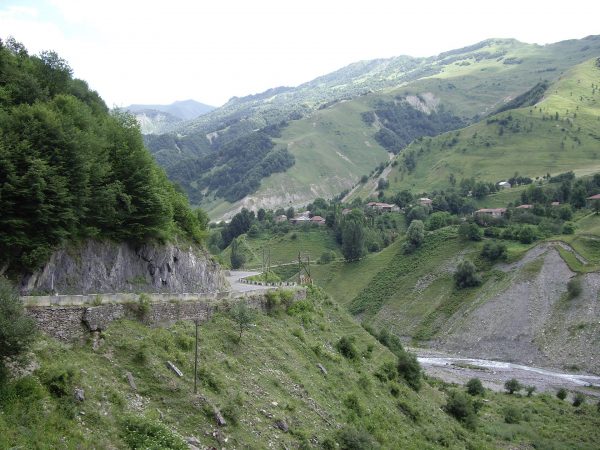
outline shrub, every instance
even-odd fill
[[[354,393],[350,393],[344,400],[344,406],[349,410],[354,413],[359,417],[363,415],[363,408],[359,400],[357,395]]]
[[[358,352],[353,342],[355,338],[351,337],[344,336],[337,342],[336,347],[337,349],[345,358],[353,360],[358,358]]]
[[[568,394],[566,389],[565,388],[561,388],[557,391],[556,396],[561,400],[565,400]]]
[[[414,391],[419,391],[421,384],[421,368],[415,355],[414,355],[405,351],[397,355],[398,359],[397,369],[399,376],[401,376]]]
[[[521,422],[522,416],[521,411],[517,408],[513,406],[508,406],[503,411],[504,415],[504,419],[506,423],[511,424],[517,424]]]
[[[365,449],[374,450],[380,448],[379,444],[374,439],[368,431],[362,429],[348,426],[338,432],[337,440],[339,445],[339,448],[347,450],[367,450]]]
[[[485,389],[482,384],[479,378],[473,378],[468,381],[466,385],[468,393],[473,396],[484,396],[485,392]]]
[[[562,228],[562,234],[571,235],[569,234],[574,234],[575,230],[575,227],[573,223],[571,222],[565,222]]]
[[[489,260],[489,261],[506,260],[507,256],[507,248],[506,244],[499,242],[486,242],[483,247],[481,252],[481,256]]]
[[[476,426],[477,416],[477,410],[472,399],[464,393],[459,391],[452,391],[449,395],[447,402],[444,409],[448,413],[464,424],[469,428],[473,428]]]
[[[150,298],[148,294],[143,293],[139,295],[137,313],[140,320],[144,320],[149,315],[151,308],[151,302]]]
[[[174,450],[187,450],[188,447],[181,437],[178,436],[161,423],[152,421],[143,417],[133,416],[127,416],[122,422],[122,435],[123,439],[128,446],[133,449],[141,448],[150,449],[166,448]]]
[[[455,285],[459,288],[463,288],[477,286],[481,283],[481,278],[477,275],[475,265],[471,262],[466,260],[459,263],[456,270],[454,274]]]
[[[527,397],[532,397],[533,393],[536,391],[536,387],[534,386],[528,386],[525,388],[527,393]]]
[[[514,394],[516,392],[520,391],[523,387],[517,379],[513,378],[505,382],[504,387],[506,391],[510,394]]]
[[[249,329],[252,322],[255,316],[255,311],[251,310],[246,303],[242,300],[236,302],[229,312],[232,319],[234,321],[239,332],[238,343],[241,342],[243,331]]]
[[[23,305],[16,290],[6,278],[0,277],[0,382],[2,381],[4,370],[3,362],[5,357],[21,357],[28,348],[35,338],[36,326],[34,320],[25,315]]]
[[[480,230],[477,224],[465,222],[459,226],[458,233],[460,238],[464,240],[476,241],[480,241],[482,239]]]
[[[526,226],[528,225],[522,227],[518,234],[518,238],[521,243],[526,244],[532,243],[536,238],[536,233],[533,227],[531,226]]]
[[[387,361],[382,364],[379,370],[374,375],[381,381],[388,381],[395,380],[398,375],[397,366],[391,361]]]
[[[585,403],[585,399],[586,401],[584,394],[580,392],[577,392],[574,397],[573,401],[573,405],[574,407],[578,407]]]
[[[579,296],[582,292],[582,285],[581,278],[577,277],[573,277],[575,278],[571,278],[567,284],[567,287],[569,298],[575,298]]]
[[[420,220],[413,220],[408,228],[407,233],[407,240],[415,247],[419,247],[422,243],[424,239],[424,223]]]
[[[75,380],[75,370],[71,367],[60,367],[56,366],[47,368],[40,373],[40,379],[52,396],[59,398],[64,397],[71,394]]]
[[[336,255],[334,251],[329,250],[322,253],[320,258],[319,261],[320,264],[327,264],[334,260]]]

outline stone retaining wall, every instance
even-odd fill
[[[270,289],[239,293],[235,296],[211,296],[190,298],[180,301],[177,294],[150,294],[151,300],[148,311],[142,314],[139,308],[138,295],[115,294],[117,302],[107,303],[110,296],[102,296],[102,304],[94,303],[95,296],[59,296],[74,298],[77,302],[65,306],[67,299],[63,297],[60,302],[52,303],[44,299],[37,303],[30,300],[25,303],[28,314],[35,319],[40,329],[51,336],[64,341],[83,340],[92,332],[102,331],[113,321],[124,318],[142,321],[150,326],[166,325],[182,320],[208,320],[215,311],[228,309],[233,302],[244,301],[252,308],[266,310],[266,294]],[[306,298],[306,290],[302,288],[294,288],[294,300]],[[161,296],[168,296],[167,301]],[[192,294],[178,294],[183,296]]]

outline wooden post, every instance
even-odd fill
[[[195,352],[194,373],[194,394],[197,394],[197,376],[198,354],[198,332],[199,320],[195,318]]]

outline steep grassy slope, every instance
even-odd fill
[[[317,294],[292,314],[281,312],[273,316],[259,315],[238,344],[233,322],[225,314],[218,314],[200,327],[199,395],[193,395],[193,323],[179,323],[168,328],[150,328],[134,322],[116,322],[103,334],[100,348],[94,352],[89,345],[67,346],[42,337],[33,351],[40,366],[32,375],[0,388],[0,447],[50,448],[187,448],[180,437],[195,436],[200,446],[237,448],[335,448],[335,440],[344,448],[491,448],[520,445],[547,448],[593,448],[600,438],[594,404],[576,409],[547,395],[526,398],[488,393],[479,415],[481,423],[473,430],[467,429],[441,409],[446,402],[448,387],[436,382],[426,382],[418,394],[400,382],[380,381],[375,375],[386,361],[394,361],[394,356],[354,322],[347,314]],[[341,356],[333,347],[342,336],[352,337],[361,356],[352,362]],[[504,410],[509,406],[518,409],[528,418],[520,424],[504,424]],[[166,360],[173,361],[185,375],[180,379],[165,367]],[[86,401],[76,402],[71,395],[75,387],[84,389]],[[218,428],[215,422],[215,410],[220,411],[227,424]],[[124,374],[131,373],[137,386],[136,392],[127,384]],[[318,370],[318,362],[326,368],[327,375]]]
[[[277,143],[286,147],[294,155],[295,163],[290,169],[283,173],[274,174],[262,180],[259,191],[234,204],[224,203],[219,199],[214,203],[205,205],[212,217],[218,217],[238,210],[243,206],[249,208],[275,208],[281,206],[300,206],[317,197],[330,198],[351,187],[363,174],[367,174],[380,163],[388,160],[388,152],[375,141],[361,118],[361,113],[369,110],[366,99],[344,102],[335,107],[315,112],[309,119],[293,121],[283,131],[281,138],[276,139]]]
[[[579,176],[596,171],[600,167],[599,154],[600,136],[598,129],[600,122],[600,67],[597,59],[592,59],[571,69],[549,88],[544,98],[534,106],[503,112],[462,130],[448,133],[435,138],[425,138],[410,145],[403,153],[415,155],[416,167],[412,172],[408,171],[403,163],[404,154],[399,156],[399,165],[389,174],[390,190],[411,189],[417,192],[444,188],[450,185],[449,177],[452,173],[457,180],[470,177],[493,182],[509,178],[517,172],[525,176],[534,177],[574,170]]]
[[[576,221],[576,234],[559,236],[536,245],[508,243],[508,263],[491,264],[479,255],[484,242],[466,242],[458,239],[455,228],[450,227],[427,233],[423,246],[413,254],[405,255],[400,241],[385,250],[358,263],[346,264],[341,262],[317,267],[313,276],[335,299],[343,304],[358,318],[377,327],[384,326],[418,345],[438,348],[476,357],[484,357],[566,368],[573,366],[597,373],[600,369],[596,343],[600,337],[596,299],[599,293],[600,255],[597,230],[600,225],[600,219],[593,213]],[[467,289],[456,289],[453,276],[459,262],[465,259],[474,260],[483,279],[481,286]],[[568,283],[574,277],[578,278],[582,293],[575,296],[568,294]]]

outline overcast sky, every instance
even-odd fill
[[[85,80],[103,97],[109,106],[125,106],[132,103],[167,103],[192,98],[218,107],[233,96],[243,96],[281,85],[294,86],[359,60],[401,55],[428,56],[493,37],[513,37],[525,42],[543,44],[600,33],[600,1],[574,0],[564,2],[529,0],[476,1],[466,0],[421,0],[409,2],[396,0],[198,0],[194,1],[174,0],[163,1],[145,0],[0,0],[0,37],[13,36],[33,53],[50,49],[67,59],[76,76]]]

